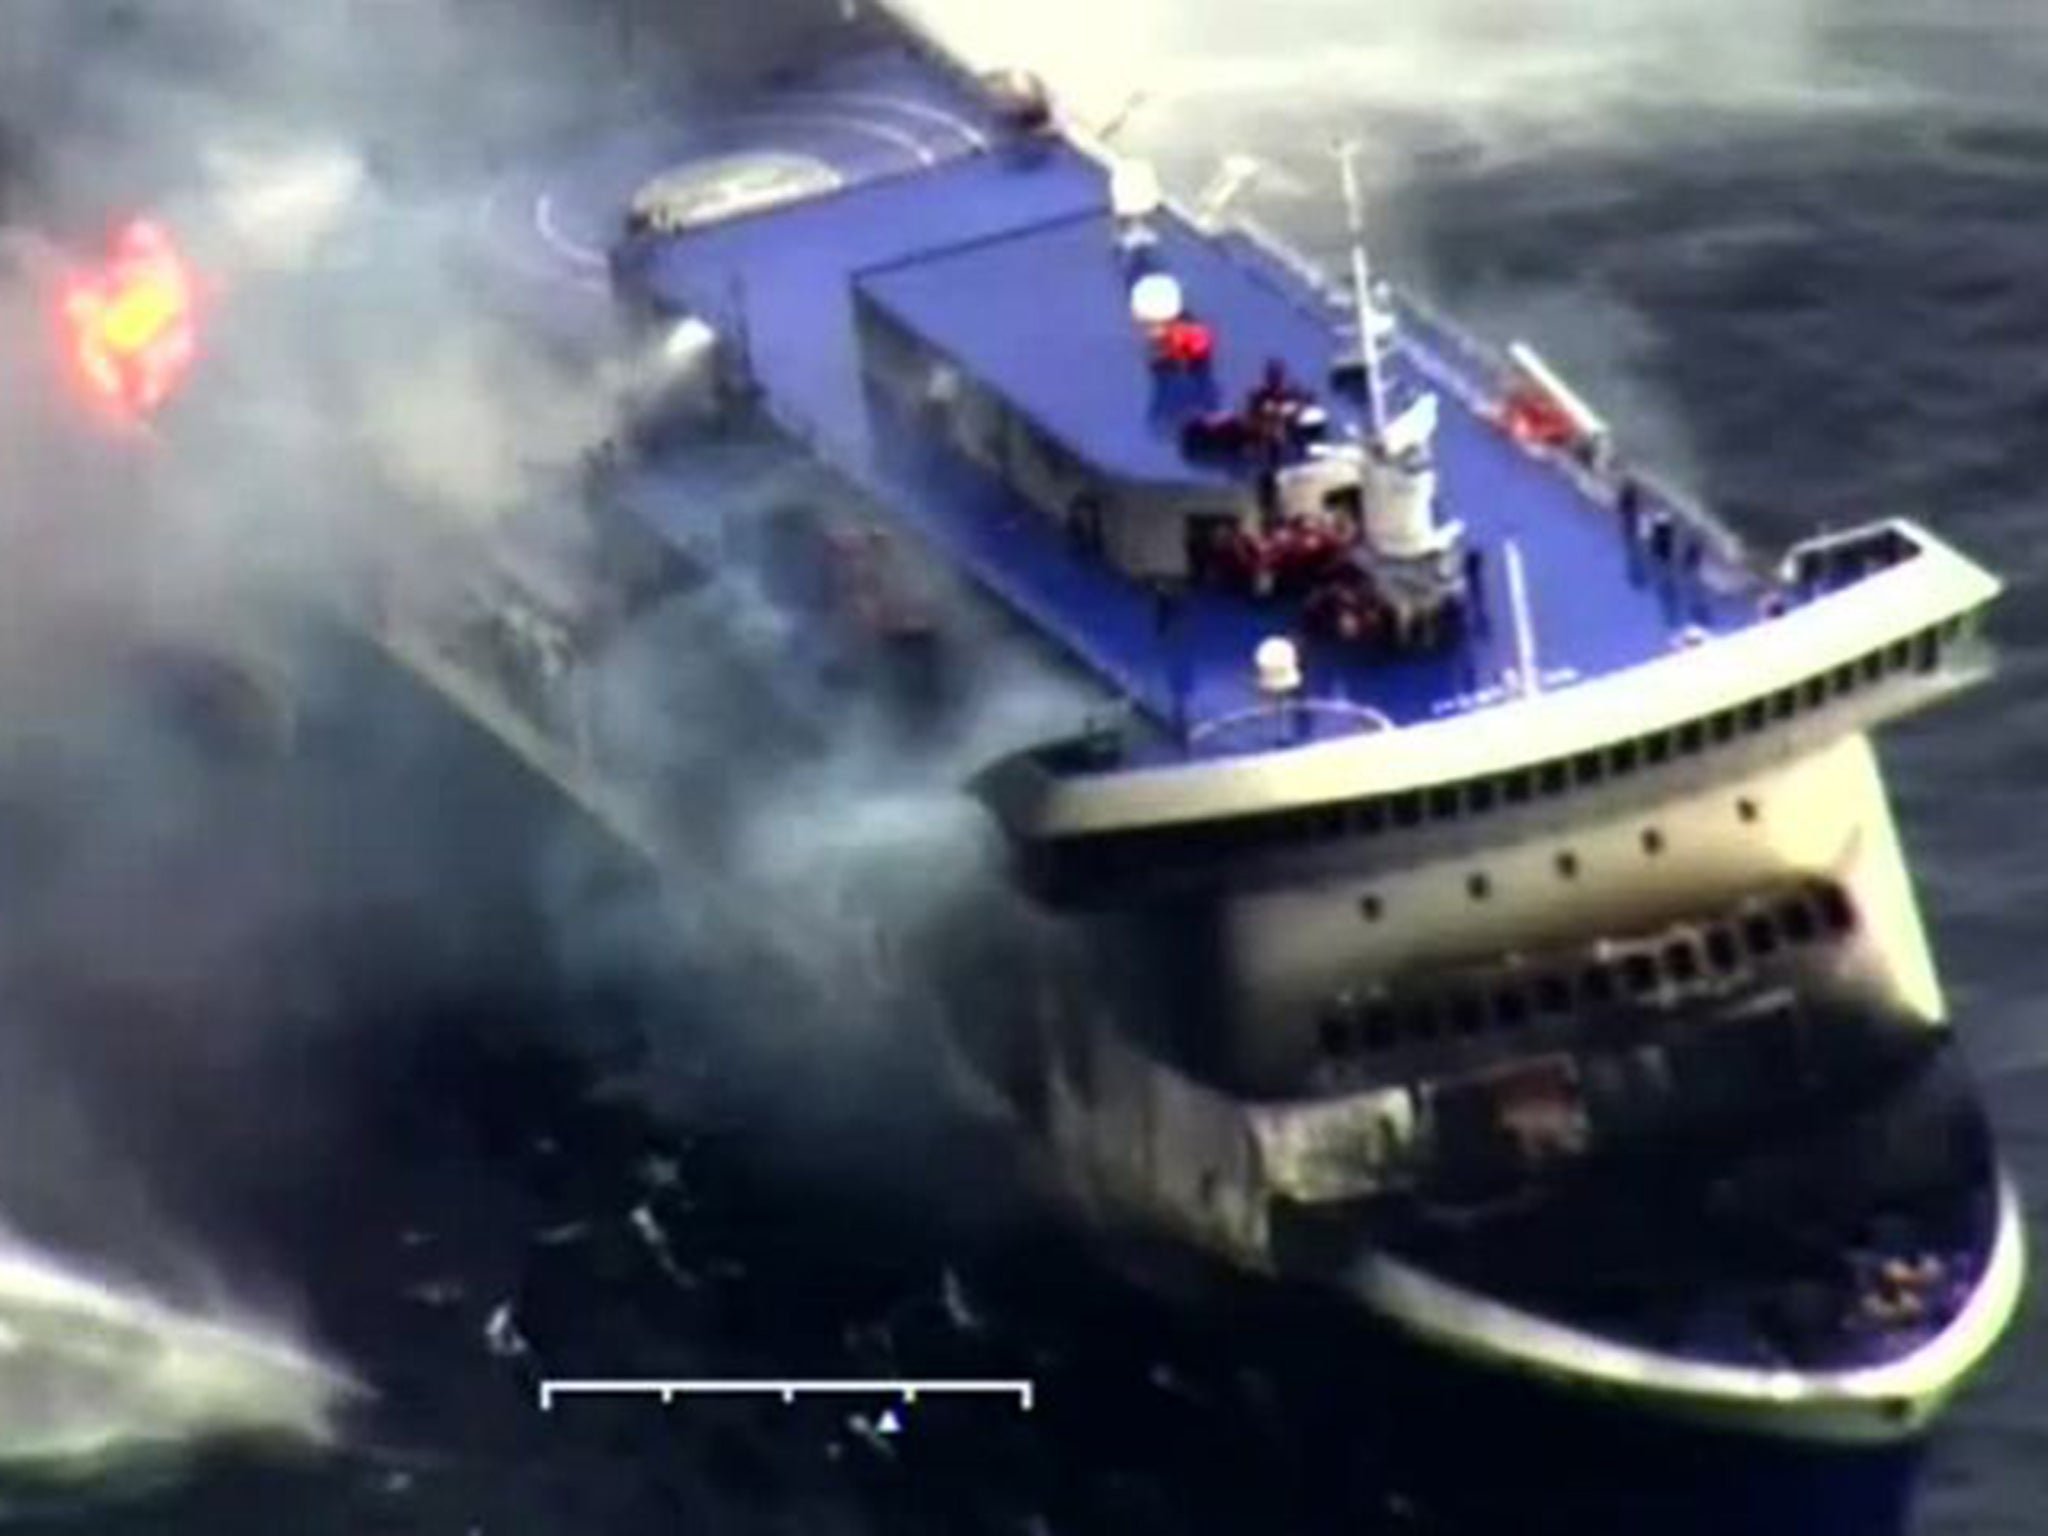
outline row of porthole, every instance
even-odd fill
[[[1853,906],[1842,888],[1825,882],[1723,920],[1681,930],[1662,940],[1640,942],[1618,957],[1593,959],[1574,971],[1554,970],[1480,991],[1414,999],[1406,1003],[1337,1001],[1320,1021],[1320,1043],[1325,1054],[1340,1057],[1525,1025],[1539,1018],[1563,1018],[1578,1010],[1688,991],[1710,981],[1724,981],[1787,951],[1847,936],[1857,925]]]
[[[1891,643],[1802,683],[1657,733],[1501,774],[1354,801],[1206,823],[1081,836],[1055,844],[1054,874],[1080,885],[1117,874],[1127,861],[1134,871],[1150,871],[1182,862],[1221,859],[1291,843],[1373,835],[1481,815],[1618,779],[1726,744],[1846,696],[1889,675],[1910,670],[1930,673],[1938,667],[1943,646],[1961,637],[1966,621],[1953,619]]]
[[[1799,684],[1658,733],[1501,775],[1389,798],[1388,817],[1395,826],[1488,813],[1500,804],[1514,805],[1619,778],[1721,745],[1819,707],[1897,672],[1935,670],[1943,644],[1959,636],[1962,622],[1954,620],[1892,643]],[[1377,830],[1368,814],[1358,830]]]
[[[1492,878],[1485,871],[1476,871],[1466,876],[1467,895],[1474,901],[1488,900],[1493,892]],[[1554,867],[1559,879],[1575,880],[1582,870],[1578,854],[1568,849],[1556,853]],[[1639,835],[1640,846],[1645,856],[1656,857],[1663,853],[1667,845],[1662,831],[1655,827],[1645,827]],[[1384,900],[1375,893],[1368,893],[1359,900],[1360,914],[1369,922],[1375,922],[1385,915]],[[1738,819],[1752,824],[1760,816],[1760,807],[1754,799],[1740,796],[1735,802]]]

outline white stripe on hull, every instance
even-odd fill
[[[1772,620],[1581,683],[1426,722],[1267,752],[1084,774],[1048,772],[1028,752],[999,763],[984,779],[984,791],[1013,836],[1036,839],[1175,826],[1430,787],[1547,762],[1694,724],[1838,672],[1852,682],[1861,663],[1930,626],[1961,622],[1996,597],[2000,583],[1917,527],[1910,536],[1925,547],[1920,557]],[[1978,678],[1982,662],[1972,641],[1926,671],[1914,666],[1840,698],[1801,725],[1773,726],[1771,736],[1857,728],[1918,709]]]

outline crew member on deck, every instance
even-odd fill
[[[1291,427],[1294,416],[1306,402],[1306,398],[1289,378],[1283,361],[1273,357],[1265,364],[1261,381],[1249,394],[1244,412],[1253,443],[1275,463],[1291,439]]]
[[[1642,516],[1642,492],[1639,484],[1631,475],[1624,475],[1617,490],[1616,506],[1625,538],[1633,545],[1640,536]]]
[[[1153,354],[1157,366],[1205,372],[1213,361],[1214,339],[1212,329],[1190,314],[1184,314],[1159,326],[1153,337]]]
[[[1484,626],[1486,609],[1484,581],[1484,557],[1478,543],[1466,543],[1462,556],[1462,564],[1466,609],[1476,628]]]

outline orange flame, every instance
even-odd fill
[[[192,278],[187,265],[165,230],[153,223],[136,219],[116,233],[107,261],[98,273],[74,275],[64,286],[60,311],[69,336],[72,358],[86,387],[99,402],[136,418],[154,413],[179,386],[194,360],[196,345]]]

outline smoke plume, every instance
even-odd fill
[[[316,1359],[287,1234],[309,1222],[299,1203],[354,1138],[347,1085],[359,1064],[404,1045],[372,983],[501,955],[512,942],[443,932],[498,925],[489,897],[543,909],[557,965],[690,964],[701,981],[704,1025],[768,1044],[764,1061],[861,1062],[927,991],[911,935],[994,898],[992,848],[959,783],[992,752],[1075,723],[1082,702],[998,642],[967,640],[948,663],[973,705],[913,747],[882,713],[788,667],[799,627],[747,550],[640,622],[586,677],[620,781],[658,809],[679,864],[624,897],[591,895],[580,852],[518,822],[518,803],[442,759],[412,726],[340,710],[360,727],[341,742],[305,740],[288,775],[267,756],[355,686],[360,662],[310,621],[395,568],[421,611],[459,611],[492,531],[561,513],[618,403],[588,285],[519,269],[490,243],[489,203],[508,169],[739,84],[839,13],[826,3],[585,7],[546,0],[233,0],[166,8],[103,0],[16,0],[0,45],[0,388],[0,489],[0,925],[0,1218],[20,1233],[0,1256],[0,1459],[100,1458],[222,1430],[326,1434],[348,1373]],[[94,261],[111,226],[137,213],[168,225],[201,274],[202,356],[186,394],[152,433],[92,418],[66,376],[49,307],[64,272]]]
[[[346,685],[285,614],[315,611],[423,525],[467,530],[509,513],[570,466],[606,424],[583,371],[539,346],[479,294],[467,237],[498,157],[602,119],[620,104],[624,37],[570,5],[421,0],[144,6],[117,0],[15,0],[0,27],[0,642],[0,1006],[0,1210],[16,1232],[0,1255],[0,1462],[106,1457],[220,1431],[325,1434],[346,1377],[288,1339],[302,1310],[287,1234],[306,1219],[293,1206],[348,1140],[347,1064],[396,1045],[358,1012],[362,987],[323,941],[395,906],[410,919],[378,930],[431,929],[442,902],[480,872],[453,861],[446,805],[390,803],[344,781],[366,756],[393,771],[412,743],[396,738],[358,749],[355,767],[307,764],[287,775],[262,758],[288,730],[292,694],[313,700]],[[189,395],[153,434],[96,417],[72,386],[52,313],[63,274],[95,262],[114,223],[141,213],[168,224],[201,273],[202,357]],[[738,70],[744,53],[707,46],[704,57]],[[351,808],[374,828],[348,836]]]

